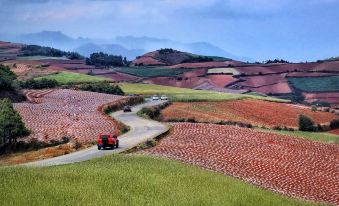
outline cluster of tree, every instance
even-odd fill
[[[94,65],[97,67],[102,67],[119,66],[123,66],[128,64],[126,57],[122,58],[122,56],[113,55],[109,55],[105,53],[101,52],[97,52],[99,53],[92,53],[89,58],[86,58],[86,64],[89,65]]]
[[[25,126],[20,116],[14,109],[12,104],[10,100],[6,99],[2,99],[4,100],[0,100],[0,150],[3,152],[7,147],[11,147],[16,144],[17,140],[17,138],[23,137],[29,135],[29,131]]]
[[[158,50],[159,54],[168,54],[172,53],[177,52],[177,51],[171,48],[160,48],[162,49]]]
[[[264,62],[265,64],[280,63],[291,63],[289,61],[281,59],[276,59],[272,60],[267,60]]]
[[[52,79],[41,78],[43,79],[33,80],[35,79],[28,80],[24,82],[20,82],[20,86],[21,88],[30,89],[39,89],[50,88],[54,88],[60,86],[58,82],[56,80]]]
[[[11,71],[9,67],[2,65],[0,65],[0,91],[3,90],[12,90],[13,88],[13,82],[16,78],[16,75]]]
[[[104,82],[97,82],[99,83],[84,84],[79,87],[80,90],[87,91],[102,93],[117,95],[124,95],[124,93],[122,89],[117,85],[111,85],[110,83]]]
[[[333,129],[338,129],[339,127],[339,119],[333,119],[330,123],[329,125],[324,125],[316,124],[310,117],[303,115],[299,115],[298,118],[299,131],[315,131],[313,132],[321,131],[327,131]]]
[[[59,50],[54,48],[41,46],[35,45],[27,45],[23,47],[22,48],[19,56],[39,56],[58,57],[66,57],[70,59],[84,59],[84,57],[79,54],[75,52],[67,52]]]
[[[204,56],[190,56],[190,58],[183,61],[182,63],[192,63],[207,62],[214,61],[214,59],[210,57]]]

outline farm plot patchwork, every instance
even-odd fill
[[[182,102],[174,103],[162,111],[162,114],[166,120],[188,118],[194,118],[199,121],[214,121],[228,120],[246,122],[254,125],[270,127],[278,126],[297,127],[297,118],[300,113],[308,116],[318,123],[327,123],[338,117],[332,113],[316,111],[317,112],[312,111],[308,108],[302,108],[283,103],[279,103],[250,99],[243,99],[241,100],[213,102]]]
[[[339,164],[339,146],[334,144],[323,144],[289,136],[283,135],[260,132],[251,129],[228,126],[204,124],[175,123],[170,134],[155,147],[146,151],[146,153],[171,158],[199,166],[233,176],[254,184],[289,196],[298,197],[335,204],[339,204],[338,166]]]
[[[50,91],[39,91],[35,92],[30,91],[31,96],[33,95],[38,104],[28,103],[18,103],[14,104],[15,109],[19,112],[28,128],[32,130],[32,134],[27,139],[36,139],[44,142],[52,140],[60,140],[64,137],[76,138],[81,142],[86,143],[90,143],[95,139],[98,132],[117,133],[119,132],[117,122],[101,114],[101,112],[97,109],[102,105],[110,103],[116,103],[124,99],[124,97],[90,92],[67,90],[62,90]]]
[[[42,77],[36,78],[39,79],[43,79],[41,78],[49,79],[53,79],[57,81],[61,84],[80,83],[100,82],[107,81],[112,81],[112,79],[101,77],[96,76],[92,76],[84,74],[68,72],[61,72],[59,73],[50,75]]]
[[[288,79],[293,86],[298,89],[303,91],[310,92],[316,92],[335,91],[339,91],[339,76],[330,76],[328,77],[322,77],[302,78],[304,77],[298,78],[288,78]]]
[[[174,69],[170,68],[152,67],[119,67],[113,69],[119,72],[137,76],[142,77],[149,77],[168,76],[176,76],[184,73],[185,72],[191,71],[191,69],[184,69],[180,68]]]
[[[316,101],[327,102],[331,104],[338,104],[339,106],[339,92],[326,92],[322,93],[303,93],[303,94],[305,97],[305,101],[311,103]]]

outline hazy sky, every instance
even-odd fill
[[[146,36],[170,39],[185,42],[205,41],[216,45],[234,54],[241,56],[247,56],[257,60],[263,60],[277,57],[295,61],[320,59],[333,56],[339,56],[339,0],[73,0],[30,0],[0,0],[0,33],[26,33],[47,30],[61,31],[73,37],[111,38],[120,35]]]

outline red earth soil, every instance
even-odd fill
[[[238,81],[239,80],[233,77],[231,76],[233,75],[208,75],[207,78],[215,85],[222,88],[233,83]]]
[[[67,70],[71,70],[86,69],[94,69],[94,66],[88,65],[86,65],[85,60],[63,60],[51,59],[47,59],[38,61],[44,64],[48,64],[52,66],[62,67],[63,68]]]
[[[134,60],[133,63],[135,65],[151,66],[155,66],[166,65],[166,64],[158,60],[153,58],[153,57],[144,56]]]
[[[339,129],[337,129],[329,131],[332,135],[333,134],[339,135]]]
[[[241,79],[245,81],[243,82],[241,82],[242,87],[243,86],[252,87],[258,87],[275,84],[282,82],[287,82],[287,79],[286,79],[284,74],[274,74],[270,75],[266,75],[254,76],[242,77]]]
[[[87,143],[94,141],[98,133],[119,133],[119,124],[115,121],[103,115],[98,109],[101,106],[110,103],[117,103],[125,99],[125,97],[98,93],[59,89],[61,90],[49,91],[25,91],[30,93],[30,97],[35,96],[33,103],[15,103],[14,107],[22,117],[26,125],[32,132],[32,134],[24,139],[25,140],[36,139],[43,142],[48,142],[51,140],[60,140],[64,137],[68,137],[72,139],[76,139],[80,142]]]
[[[283,73],[297,71],[301,72],[310,71],[320,64],[321,63],[300,63],[296,64],[277,64],[259,65],[239,66],[235,67],[239,72],[244,74],[247,75],[253,75],[266,74]]]
[[[331,113],[318,111],[314,112],[309,108],[303,108],[284,103],[278,103],[252,99],[239,100],[218,102],[176,102],[163,110],[162,109],[162,114],[165,120],[187,118],[194,118],[199,121],[215,121],[228,120],[246,122],[254,125],[270,127],[278,126],[297,127],[297,118],[299,114],[303,114],[309,116],[317,123],[328,123],[332,120],[337,118],[337,115]]]
[[[305,97],[305,101],[310,102],[310,103],[316,101],[324,101],[333,104],[339,104],[339,92],[327,92],[323,93],[303,93],[303,94]]]
[[[189,78],[201,76],[205,75],[207,71],[205,70],[207,69],[194,69],[194,70],[187,72],[183,73],[181,76],[184,78]]]
[[[313,69],[311,70],[314,71],[320,71],[335,72],[339,73],[339,61],[333,61],[329,62],[324,62],[320,64]]]
[[[287,94],[292,93],[292,91],[288,83],[286,82],[283,82],[275,84],[272,85],[264,86],[256,88],[250,87],[244,87],[244,89],[246,89],[257,92],[265,94]]]
[[[300,138],[278,134],[259,132],[251,129],[229,126],[206,124],[174,123],[172,130],[168,136],[162,140],[157,146],[146,151],[147,154],[152,154],[169,158],[185,162],[236,177],[248,182],[270,190],[294,197],[299,197],[311,200],[330,203],[339,205],[339,173],[338,169],[339,161],[339,145],[333,144],[324,144]]]

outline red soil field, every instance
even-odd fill
[[[192,164],[238,178],[261,187],[293,197],[299,197],[307,199],[339,205],[339,177],[338,173],[339,157],[339,146],[335,144],[324,144],[300,138],[270,133],[259,132],[251,129],[220,125],[204,124],[174,123],[172,130],[168,136],[162,140],[157,146],[146,151],[145,153],[169,158]]]
[[[51,59],[47,59],[38,61],[44,64],[48,64],[52,66],[61,67],[67,70],[71,70],[86,69],[94,69],[94,66],[88,65],[86,65],[85,60],[63,60]]]
[[[318,65],[313,69],[311,70],[314,71],[318,71],[318,72],[320,71],[335,72],[339,73],[339,61],[333,61],[329,62],[324,62]]]
[[[90,143],[96,139],[98,133],[119,133],[119,127],[117,122],[103,115],[98,109],[102,105],[110,103],[116,103],[125,99],[125,97],[98,93],[59,89],[61,90],[49,91],[30,91],[30,97],[35,96],[33,103],[15,103],[14,107],[22,117],[26,125],[32,132],[32,134],[23,140],[37,139],[38,141],[47,142],[51,140],[60,140],[64,137],[68,137],[72,139],[76,139],[80,142],[85,143]]]
[[[189,78],[201,76],[205,75],[207,71],[205,70],[207,69],[194,69],[194,70],[187,72],[183,73],[181,76],[184,78]]]
[[[271,74],[278,73],[295,72],[293,71],[303,72],[310,71],[320,64],[321,63],[300,63],[296,64],[277,64],[259,65],[239,66],[235,67],[238,71],[246,75],[257,75],[261,73],[262,74]]]
[[[231,76],[233,75],[208,75],[207,78],[215,85],[219,87],[223,87],[222,88],[239,80],[233,77]]]
[[[317,123],[328,123],[332,120],[337,118],[337,116],[331,113],[318,111],[314,112],[309,108],[303,108],[284,103],[278,103],[259,100],[251,99],[240,100],[217,102],[176,102],[163,110],[162,114],[165,120],[185,118],[194,118],[199,121],[215,121],[226,120],[239,121],[253,124],[254,125],[270,127],[278,126],[297,127],[297,118],[299,114],[303,114],[309,116]]]
[[[303,93],[303,94],[305,97],[305,101],[310,102],[310,103],[316,101],[324,101],[333,104],[339,104],[339,92],[327,92],[323,93]]]
[[[242,86],[253,87],[258,87],[275,84],[282,82],[287,82],[287,80],[283,74],[274,74],[270,75],[266,75],[254,76],[242,77],[241,79],[246,81],[241,83]]]
[[[144,56],[134,60],[133,63],[135,65],[154,66],[165,65],[166,65],[166,64],[158,60],[153,58],[153,57]]]
[[[339,129],[337,129],[329,131],[332,135],[333,134],[339,135]]]
[[[252,87],[244,87],[244,89],[246,89],[257,92],[267,94],[287,94],[292,93],[292,91],[288,83],[286,82],[283,82],[275,84],[272,85],[264,86],[256,88]]]

